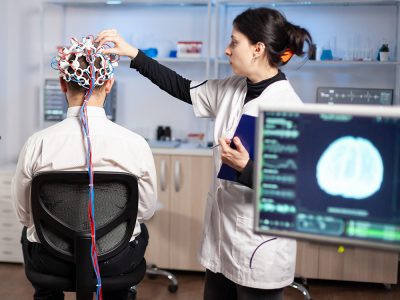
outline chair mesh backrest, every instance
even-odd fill
[[[84,232],[90,232],[90,224],[88,214],[89,189],[88,184],[74,184],[59,182],[60,181],[53,182],[42,183],[39,193],[39,199],[47,210],[55,217],[67,225],[75,231]],[[95,200],[94,200],[96,228],[108,223],[122,212],[126,206],[129,195],[129,191],[123,183],[116,182],[114,183],[95,183]],[[97,247],[100,255],[110,250],[122,241],[126,233],[127,227],[127,222],[123,222],[102,237],[97,240]],[[42,223],[43,233],[52,244],[66,252],[71,253],[73,248],[73,238],[64,237],[53,232],[52,228]]]

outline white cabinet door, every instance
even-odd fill
[[[146,259],[149,264],[155,264],[161,268],[188,270],[203,270],[197,259],[197,255],[200,245],[202,237],[203,223],[207,194],[209,189],[212,172],[212,156],[159,155],[155,155],[155,160],[157,171],[159,199],[160,203],[160,208],[155,214],[153,218],[146,223],[149,230],[150,239],[146,254]]]
[[[157,172],[158,200],[157,209],[153,217],[145,223],[149,231],[149,244],[147,248],[145,256],[148,264],[154,264],[161,268],[172,268],[169,261],[170,245],[170,188],[171,188],[169,172],[170,168],[170,155],[155,155],[154,158]]]
[[[22,250],[20,241],[22,229],[22,225],[17,218],[13,205],[11,197],[11,183],[13,172],[5,171],[0,171],[0,261],[11,262],[23,262]]]
[[[172,183],[170,208],[171,206],[170,231],[170,261],[174,269],[191,270],[204,270],[198,262],[197,256],[201,243],[203,232],[204,217],[206,201],[212,175],[212,158],[205,156],[172,156],[171,163],[171,173]]]

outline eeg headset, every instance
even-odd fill
[[[86,89],[90,89],[92,87],[104,85],[104,82],[112,78],[114,74],[114,68],[118,66],[118,56],[108,55],[103,54],[102,51],[109,46],[107,44],[96,49],[93,36],[82,37],[82,42],[80,42],[75,38],[70,38],[71,45],[69,48],[65,47],[59,49],[57,57],[53,58],[51,65],[54,69],[59,70],[61,77],[68,82],[75,82]],[[85,58],[88,64],[88,65],[84,70],[78,60],[82,57]],[[94,63],[96,60],[100,60],[100,68],[96,67]]]

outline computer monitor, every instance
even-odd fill
[[[55,122],[63,120],[66,116],[68,106],[65,95],[60,88],[60,84],[58,79],[45,79],[44,88],[44,109],[43,113],[44,121],[51,122]],[[116,109],[116,105],[117,85],[115,81],[113,87],[113,88],[106,98],[104,107],[107,116],[109,120],[115,121]]]
[[[337,105],[312,104],[295,107],[261,107],[257,124],[255,167],[255,231],[272,235],[346,245],[361,246],[400,251],[400,108],[393,107]]]

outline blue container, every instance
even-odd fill
[[[320,59],[323,61],[329,60],[333,60],[333,57],[332,50],[328,49],[324,49],[322,52]]]
[[[158,52],[157,48],[149,48],[147,49],[141,49],[142,52],[149,57],[153,58],[157,57],[158,53]]]
[[[174,58],[178,57],[177,56],[177,50],[171,50],[169,54],[169,57]]]

